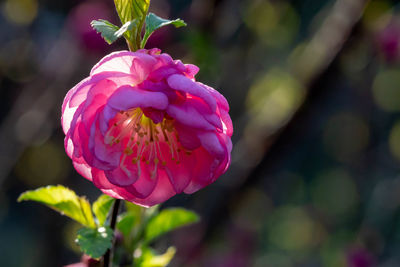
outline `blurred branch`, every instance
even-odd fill
[[[249,112],[243,115],[239,120],[234,123],[236,130],[240,124],[245,125],[243,135],[233,147],[232,156],[232,164],[229,171],[229,177],[224,184],[226,187],[225,192],[218,192],[218,201],[213,199],[214,210],[210,217],[212,222],[208,223],[207,233],[218,228],[217,224],[222,222],[226,217],[221,214],[227,214],[227,209],[231,204],[236,202],[241,199],[240,194],[245,192],[244,188],[254,183],[257,179],[255,174],[267,152],[276,146],[279,138],[284,131],[304,104],[307,99],[306,97],[312,89],[317,80],[326,70],[342,49],[344,44],[362,15],[365,8],[368,2],[367,0],[337,0],[329,14],[303,50],[295,59],[289,67],[290,72],[299,83],[305,90],[305,95],[302,100],[289,116],[287,120],[278,128],[271,129],[267,123],[263,122],[256,118]],[[206,232],[203,238],[208,236]]]
[[[351,33],[354,26],[362,16],[364,8],[365,8],[369,0],[338,0],[333,7],[333,10],[323,23],[303,52],[294,63],[292,67],[292,72],[305,86],[309,86],[331,63],[335,58],[342,48],[344,43]]]
[[[335,58],[342,48],[344,43],[350,34],[354,26],[360,18],[368,1],[366,0],[338,0],[333,7],[331,12],[300,55],[294,61],[290,67],[291,72],[304,88],[309,88],[312,84],[327,68]],[[242,177],[246,175],[250,171],[258,164],[268,149],[274,142],[271,138],[271,136],[282,130],[289,121],[279,129],[271,129],[260,120],[255,120],[253,116],[249,113],[244,115],[248,122],[245,128],[244,134],[234,147],[233,153],[233,162],[239,169]],[[290,119],[301,107],[304,101],[290,114]],[[266,144],[266,147],[259,144]]]

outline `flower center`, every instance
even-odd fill
[[[154,123],[152,119],[146,116],[141,108],[134,108],[134,109],[119,112],[111,122],[112,124],[104,138],[105,144],[112,146],[116,144],[120,144],[123,150],[123,154],[120,160],[120,167],[129,177],[131,172],[127,166],[127,161],[137,165],[139,176],[141,171],[140,161],[153,166],[151,173],[152,179],[156,176],[158,165],[167,166],[167,156],[177,164],[180,164],[183,151],[187,155],[191,155],[192,152],[182,147],[178,140],[178,134],[173,125],[173,119],[169,119],[164,117],[160,123]],[[165,153],[166,149],[161,148],[165,146],[164,143],[168,145],[170,153]]]

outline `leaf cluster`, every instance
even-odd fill
[[[160,211],[157,206],[150,208],[141,207],[129,202],[125,202],[126,211],[118,216],[116,228],[122,235],[122,241],[121,246],[128,256],[129,266],[142,267],[158,267],[167,266],[175,254],[175,247],[168,248],[163,254],[158,254],[151,248],[151,244],[160,237],[169,232],[181,227],[197,222],[199,218],[197,214],[191,211],[180,208],[168,208]],[[84,197],[77,196],[75,192],[61,185],[44,187],[21,194],[17,201],[35,201],[43,204],[74,220],[79,223],[84,227],[78,230],[76,241],[83,252],[93,258],[97,259],[101,258],[112,245],[114,236],[114,232],[108,225],[109,215],[115,201],[115,199],[107,195],[101,195],[91,206],[88,200]],[[113,261],[120,262],[117,255],[116,255]]]
[[[126,40],[131,51],[135,51],[141,48],[144,48],[149,38],[154,32],[162,27],[169,25],[173,25],[178,28],[187,25],[182,19],[168,20],[159,17],[153,13],[148,13],[150,2],[150,0],[113,0],[122,25],[121,27],[117,26],[106,20],[101,19],[92,21],[91,25],[104,39],[109,44],[111,44],[119,38],[123,36]],[[142,37],[143,26],[144,28],[144,34]]]

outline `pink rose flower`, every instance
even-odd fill
[[[195,80],[194,76],[199,71],[198,67],[173,59],[166,53],[161,54],[159,49],[133,51],[122,51],[111,53],[94,66],[89,76],[78,84],[67,93],[62,106],[62,125],[65,135],[65,149],[77,171],[105,193],[113,197],[130,201],[143,206],[150,206],[163,202],[178,193],[184,192],[190,194],[212,183],[225,172],[230,164],[232,122],[228,114],[229,106],[225,98],[214,89]]]

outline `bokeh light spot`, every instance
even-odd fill
[[[253,267],[278,267],[276,266],[283,267],[293,267],[293,264],[291,260],[288,256],[283,253],[267,253],[256,258]]]
[[[82,228],[82,226],[74,221],[70,221],[70,219],[67,224],[65,226],[62,232],[62,234],[64,242],[70,250],[74,251],[78,256],[81,252],[81,251],[78,245],[75,241],[76,240],[76,236],[75,234],[81,228]],[[75,233],[73,234],[70,233]]]
[[[346,112],[339,112],[329,119],[325,127],[323,135],[323,141],[325,149],[332,157],[341,162],[347,162],[355,159],[360,156],[360,155],[369,143],[369,127],[363,119],[355,114]]]
[[[21,143],[28,144],[32,143],[37,144],[42,144],[47,141],[50,137],[52,132],[52,126],[48,123],[48,119],[45,112],[37,110],[30,110],[24,114],[20,117],[15,125],[15,130],[16,136]]]
[[[304,90],[296,80],[289,74],[277,69],[273,69],[254,83],[254,85],[250,88],[247,100],[247,107],[255,118],[256,123],[272,130],[276,129],[283,125],[292,116],[294,112],[302,102],[305,93]]]
[[[33,187],[43,186],[62,182],[66,178],[69,169],[70,163],[63,150],[63,146],[57,145],[50,140],[42,145],[28,148],[21,157],[16,165],[15,170],[18,177],[27,185]]]
[[[38,5],[37,0],[8,0],[4,3],[3,10],[6,19],[12,23],[20,25],[28,25],[36,18],[38,10]]]
[[[252,230],[256,231],[260,229],[269,212],[272,208],[272,204],[270,199],[264,192],[257,189],[252,188],[248,189],[240,199],[240,202],[236,206],[232,207],[232,216],[234,223],[244,229],[248,230]],[[262,214],[260,214],[260,210],[264,210]]]
[[[249,6],[245,13],[244,20],[246,24],[260,39],[264,43],[272,47],[279,47],[287,45],[291,43],[295,37],[298,31],[299,19],[298,15],[291,5],[287,2],[279,1],[274,2],[268,1],[253,1]]]
[[[389,139],[389,147],[392,154],[397,160],[400,160],[400,121],[397,121],[392,128],[390,132]]]
[[[376,103],[382,110],[390,112],[396,111],[400,111],[400,69],[390,69],[386,70],[380,72],[375,78],[373,85],[373,96]]]
[[[335,169],[324,172],[311,184],[311,193],[313,202],[315,207],[330,218],[338,220],[341,219],[346,219],[349,214],[355,209],[358,203],[359,197],[356,185],[347,172],[341,169]]]
[[[320,243],[324,235],[324,231],[322,226],[311,218],[304,209],[297,207],[291,207],[291,206],[279,208],[272,217],[269,227],[268,236],[271,244],[283,250],[295,252],[296,251],[303,252],[308,250]]]
[[[390,10],[392,5],[391,5],[390,1],[382,0],[376,0],[372,1],[369,1],[369,2],[364,12],[364,15],[362,19],[364,24],[370,29],[374,29],[380,26],[380,24],[383,24],[390,19],[390,16],[386,16],[388,15],[388,11]]]

